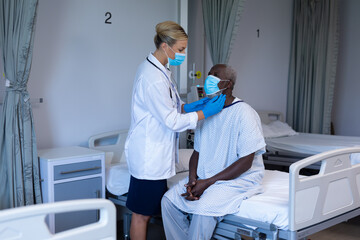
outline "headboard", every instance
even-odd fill
[[[103,151],[105,152],[106,160],[106,164],[110,164],[124,162],[126,161],[124,157],[123,158],[124,151],[124,147],[128,132],[127,128],[126,130],[120,130],[109,132],[103,133],[96,135],[90,137],[88,142],[89,144],[89,148]]]
[[[90,137],[88,142],[89,148],[99,150],[105,152],[105,165],[109,166],[113,164],[126,163],[126,160],[124,152],[124,147],[128,132],[128,130],[115,130],[117,131],[108,132],[95,135]],[[189,167],[189,160],[193,152],[193,149],[179,149],[179,163],[176,163],[176,172],[188,171]]]
[[[284,121],[283,116],[284,115],[280,112],[276,111],[262,110],[258,110],[257,113],[258,113],[261,120],[263,124],[268,124],[273,121],[277,120]]]

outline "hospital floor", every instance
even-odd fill
[[[347,222],[341,223],[332,227],[312,235],[307,238],[310,240],[360,240],[360,216],[350,220]],[[162,226],[158,224],[154,224],[150,223],[148,231],[148,240],[166,240]],[[118,221],[118,225],[117,240],[124,240],[122,229],[122,221]],[[244,236],[243,240],[249,240],[253,238],[245,238]]]
[[[147,240],[164,240],[166,239],[162,225],[159,224],[149,223],[148,231],[148,235]],[[122,220],[117,222],[117,240],[124,240],[123,231],[122,226],[123,228],[123,222]]]

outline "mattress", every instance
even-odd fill
[[[281,229],[288,230],[288,211],[289,189],[289,174],[284,172],[268,170],[266,170],[263,180],[264,193],[256,195],[242,202],[239,212],[233,215],[235,215],[277,225]],[[127,193],[129,184],[130,175],[129,175],[126,163],[111,165],[107,170],[106,179],[106,186],[109,192],[115,195],[122,195]],[[177,174],[168,180],[168,186],[169,188],[182,179],[188,176],[188,172],[184,171]]]
[[[120,163],[106,166],[106,170],[105,174],[106,178],[106,187],[109,192],[114,195],[119,196],[124,194],[128,192],[128,188],[130,183],[130,176],[126,162],[122,163]]]
[[[234,215],[259,221],[263,222],[275,224],[279,229],[287,230],[289,223],[289,178],[289,174],[285,172],[278,171],[272,170],[266,170],[263,180],[263,184],[264,192],[260,194],[253,196],[249,199],[243,200],[239,212],[232,215]]]
[[[298,135],[288,136],[287,137],[269,138],[266,139],[267,148],[271,150],[280,151],[285,151],[304,154],[308,155],[312,155],[320,153],[327,151],[332,150],[349,147],[360,146],[360,137],[344,136],[329,135],[321,134],[299,133]]]

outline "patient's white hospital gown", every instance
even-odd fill
[[[208,216],[221,216],[234,213],[238,211],[243,200],[255,194],[262,192],[261,184],[264,173],[264,168],[262,156],[265,150],[265,143],[262,132],[261,123],[258,115],[254,109],[244,102],[240,102],[224,109],[218,114],[210,117],[204,121],[200,122],[195,132],[195,140],[194,149],[199,152],[199,158],[197,172],[199,179],[209,178],[218,173],[239,159],[255,152],[253,163],[250,169],[235,179],[227,181],[218,181],[205,190],[198,201],[189,201],[180,195],[186,191],[184,186],[188,181],[188,177],[182,180],[168,191],[165,195],[175,206],[184,212]],[[233,103],[240,101],[236,97]]]

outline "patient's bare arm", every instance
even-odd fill
[[[187,184],[185,186],[187,191],[180,196],[182,196],[186,197],[187,200],[196,200],[199,198],[195,198],[191,193],[191,190],[194,185],[196,184],[197,176],[197,170],[199,154],[198,152],[194,150],[189,162],[189,180]]]
[[[189,182],[194,181],[198,178],[197,175],[197,169],[199,156],[199,152],[198,152],[194,150],[189,162]]]
[[[190,193],[193,197],[192,199],[187,199],[190,200],[197,200],[193,198],[200,198],[200,197],[206,189],[217,181],[222,180],[229,180],[234,179],[238,177],[243,173],[247,171],[252,165],[253,160],[255,154],[253,153],[241,158],[222,171],[212,177],[207,179],[197,180],[195,186],[192,187]]]

